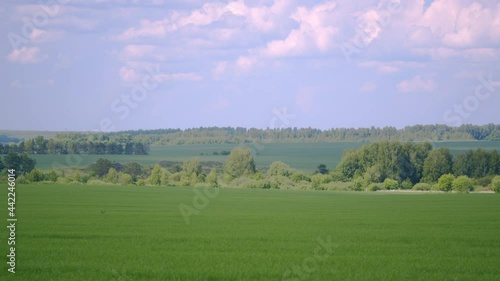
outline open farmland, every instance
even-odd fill
[[[198,158],[202,161],[210,161],[225,162],[227,156],[221,155],[213,155],[214,152],[229,151],[237,145],[231,144],[195,144],[191,145],[152,146],[149,155],[79,155],[75,157],[66,155],[32,155],[37,162],[37,168],[43,170],[49,170],[53,167],[58,168],[65,166],[73,167],[78,166],[82,167],[95,162],[99,158],[106,158],[114,161],[123,163],[130,162],[137,162],[143,165],[151,165],[163,161],[177,161],[181,162],[187,159],[194,158]],[[314,171],[318,164],[324,163],[330,168],[334,168],[339,162],[344,152],[349,149],[355,149],[367,144],[360,142],[337,142],[333,143],[275,143],[256,145],[249,144],[249,146],[254,154],[255,160],[257,166],[268,166],[274,161],[282,161],[297,169],[309,172]],[[468,141],[466,142],[440,142],[432,143],[436,148],[447,147],[454,153],[464,152],[469,149],[475,149],[479,148],[500,150],[500,142],[496,141]]]
[[[242,280],[500,280],[500,196],[493,194],[399,194],[233,189],[221,189],[218,195],[207,200],[201,207],[193,202],[195,195],[192,188],[170,188],[58,185],[18,185],[17,190],[17,259],[16,274],[8,277],[6,262],[2,264],[1,280]],[[179,204],[194,207],[200,214],[190,216],[188,225],[179,211]],[[6,198],[7,187],[0,184],[1,197]],[[0,232],[3,242],[8,234],[3,226]],[[6,208],[1,210],[4,218],[7,214]],[[288,270],[294,273],[284,278]]]

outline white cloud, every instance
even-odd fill
[[[269,6],[261,5],[263,6],[250,7],[242,0],[232,1],[226,4],[216,2],[206,3],[199,9],[194,10],[186,15],[176,11],[167,17],[159,20],[153,21],[145,19],[140,22],[138,27],[134,27],[127,29],[114,38],[121,40],[130,40],[135,38],[146,37],[163,38],[168,34],[191,26],[200,27],[207,26],[219,22],[225,22],[228,27],[230,26],[230,16],[238,17],[244,20],[249,27],[262,31],[270,31],[276,27],[277,17],[282,16],[290,5],[290,2],[285,0],[276,0],[273,5]],[[231,25],[230,29],[237,29]]]
[[[332,14],[336,7],[336,2],[330,1],[311,7],[313,8],[298,7],[290,18],[299,23],[299,28],[291,31],[285,39],[281,40],[275,40],[268,43],[266,47],[262,52],[265,55],[273,57],[286,56],[292,56],[304,54],[312,50],[324,52],[332,48],[333,44],[333,36],[338,33],[338,28],[333,25]]]
[[[119,73],[122,80],[122,81],[127,82],[135,82],[139,80],[140,78],[140,77],[136,72],[135,70],[126,66],[124,66],[120,68]]]
[[[422,79],[421,76],[417,75],[411,79],[400,82],[397,86],[398,90],[401,92],[424,92],[431,91],[435,88],[435,84],[433,80],[430,79],[426,80]]]
[[[40,49],[37,47],[23,47],[19,49],[14,49],[7,57],[10,61],[19,63],[23,64],[27,64],[38,63],[49,58],[48,57],[45,53],[45,55],[41,54]]]

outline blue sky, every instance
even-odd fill
[[[0,34],[6,37],[0,43],[1,96],[3,116],[0,129],[23,130],[93,130],[98,131],[165,128],[187,128],[205,126],[239,126],[251,128],[312,127],[324,129],[335,127],[403,126],[418,124],[445,124],[450,125],[500,123],[500,4],[495,0],[473,1],[452,0],[312,1],[277,0],[234,1],[162,0],[44,0],[40,1],[2,1],[0,8]]]

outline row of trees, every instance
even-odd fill
[[[130,155],[147,155],[149,150],[149,145],[139,142],[135,142],[128,138],[116,140],[113,140],[103,136],[96,138],[89,137],[85,139],[71,139],[54,137],[56,138],[46,139],[42,136],[38,136],[35,138],[20,142],[16,144],[12,143],[5,145],[0,144],[0,154],[7,154],[12,152],[16,153],[39,154],[102,154],[119,155],[123,154]]]
[[[348,180],[353,180],[357,178],[362,178],[369,182],[382,182],[388,178],[395,180],[401,183],[407,180],[414,184],[421,182],[430,183],[437,182],[440,177],[445,174],[452,174],[455,176],[466,176],[470,178],[480,178],[500,174],[500,156],[496,150],[488,151],[482,149],[472,150],[453,156],[448,148],[433,149],[429,143],[401,143],[397,141],[390,142],[381,142],[368,145],[356,150],[352,150],[345,153],[337,169],[338,172]]]
[[[284,128],[268,129],[220,127],[196,128],[183,130],[177,129],[142,130],[113,133],[113,136],[124,134],[133,136],[134,140],[154,144],[200,144],[260,142],[264,143],[281,142],[332,142],[361,141],[372,142],[388,140],[411,141],[433,141],[456,140],[500,140],[500,125],[489,124],[487,125],[463,125],[459,127],[452,127],[444,125],[420,125],[410,126],[400,129],[394,127],[346,128],[336,128],[325,130],[310,128]]]

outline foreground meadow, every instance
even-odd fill
[[[495,194],[399,194],[235,189],[222,189],[212,198],[199,199],[204,191],[191,188],[171,188],[57,185],[18,185],[17,190],[17,262],[15,274],[8,273],[6,263],[2,263],[0,280],[275,280],[500,280],[500,196]],[[0,252],[6,262],[7,229],[1,226]],[[7,216],[6,185],[0,185],[2,202],[2,217]],[[186,219],[179,209],[180,205],[194,213]]]

